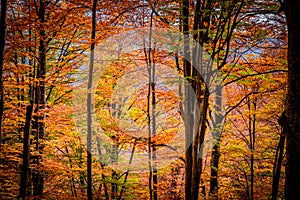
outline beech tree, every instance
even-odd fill
[[[1,10],[0,29],[0,151],[1,153],[2,139],[2,127],[3,121],[4,103],[4,99],[3,82],[3,78],[2,80],[3,74],[4,55],[5,44],[6,26],[6,14],[7,4],[7,0],[1,0]]]
[[[300,22],[298,19],[298,14],[300,7],[300,2],[293,0],[287,0],[285,1],[280,1],[282,8],[285,13],[287,19],[288,31],[288,86],[287,97],[286,110],[284,114],[286,118],[286,124],[287,142],[286,146],[287,156],[286,170],[285,191],[285,199],[300,199],[300,194],[299,192],[300,184],[299,180],[300,176],[300,149],[298,148],[300,145],[300,109],[299,105],[300,99],[300,54],[299,50],[300,40]]]
[[[87,91],[91,91],[87,93],[87,123],[88,127],[87,140],[87,182],[88,186],[87,191],[88,195],[88,199],[91,200],[93,199],[92,182],[92,145],[91,147],[92,139],[92,96],[91,92],[92,84],[93,78],[92,80],[93,75],[94,57],[95,42],[96,28],[96,20],[97,4],[97,0],[93,0],[92,13],[92,28],[91,35],[90,60],[89,67],[88,82]]]
[[[205,134],[207,130],[207,124],[209,105],[209,93],[207,83],[211,77],[204,77],[195,67],[199,65],[201,71],[210,73],[213,71],[211,63],[204,64],[203,59],[197,64],[197,59],[203,56],[203,52],[192,51],[189,54],[190,48],[186,43],[185,50],[185,55],[192,58],[192,63],[185,61],[183,65],[184,76],[188,78],[198,99],[191,99],[191,91],[185,91],[188,98],[188,102],[185,106],[184,115],[186,126],[186,169],[185,190],[186,199],[199,199],[199,190],[202,171],[202,156],[201,154],[204,143]],[[235,1],[223,2],[203,1],[197,1],[192,9],[193,13],[190,13],[190,1],[182,1],[182,32],[187,35],[191,34],[196,41],[210,54],[212,61],[217,60],[217,69],[221,70],[226,63],[230,50],[230,41],[233,36],[233,32],[238,24],[238,17],[244,5],[244,1],[239,2]],[[219,149],[220,135],[219,130],[213,134],[215,142],[213,146],[211,168],[210,192],[212,196],[217,195],[218,191],[218,165],[220,153]],[[195,105],[190,103],[195,101],[199,103],[200,113],[194,114]],[[218,91],[216,102],[218,102],[217,108],[221,108],[220,94],[222,94],[222,91]],[[222,121],[222,116],[216,116],[216,130]],[[191,23],[189,17],[193,14],[193,19]],[[202,192],[205,197],[205,191],[203,186]],[[199,119],[199,124],[196,123]]]

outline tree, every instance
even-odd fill
[[[4,55],[5,44],[6,26],[6,14],[7,4],[7,0],[1,0],[1,10],[0,29],[0,151],[1,153],[2,139],[2,128],[3,120],[4,104],[4,100],[3,81],[3,73]]]
[[[87,97],[87,126],[88,124],[87,133],[87,189],[88,199],[91,200],[93,199],[92,182],[92,95],[91,91],[92,87],[92,83],[94,62],[94,56],[96,29],[96,20],[97,4],[97,0],[93,0],[92,13],[92,31],[91,36],[90,59],[89,68],[88,81],[87,92],[88,90]]]
[[[45,120],[45,115],[44,111],[46,107],[46,67],[47,61],[46,56],[47,52],[46,35],[46,31],[44,25],[46,22],[46,9],[48,3],[43,0],[39,0],[39,6],[36,1],[36,7],[38,19],[40,24],[39,31],[39,45],[38,49],[39,53],[38,58],[38,64],[36,76],[39,80],[35,88],[35,103],[37,106],[35,110],[36,115],[33,125],[34,130],[35,128],[35,133],[36,143],[35,150],[41,154],[36,156],[35,163],[40,169],[41,163],[41,156],[39,156],[43,154],[43,149],[44,145],[41,143],[44,139],[46,133]],[[42,195],[44,186],[44,175],[42,170],[38,169],[34,172],[33,178],[33,182],[34,190],[33,195],[38,196]]]
[[[300,199],[300,195],[299,191],[300,185],[300,170],[299,172],[300,164],[300,103],[300,51],[299,47],[300,43],[300,22],[298,19],[298,14],[300,7],[300,3],[295,0],[287,0],[280,3],[285,13],[287,19],[288,31],[288,81],[287,102],[285,114],[286,118],[287,139],[286,148],[286,154],[287,158],[286,169],[285,194],[285,199],[289,199],[293,200]]]
[[[209,107],[210,103],[209,98],[208,84],[212,79],[207,75],[202,72],[213,73],[214,70],[211,62],[206,60],[202,50],[198,51],[189,46],[187,41],[184,47],[184,53],[186,57],[190,57],[193,62],[184,61],[183,66],[183,72],[196,95],[196,100],[191,97],[192,91],[186,88],[185,95],[188,101],[185,101],[183,116],[186,126],[186,170],[185,189],[186,199],[198,199],[199,193],[199,188],[202,171],[202,157],[201,153],[203,148],[205,135],[207,131],[207,126]],[[181,7],[181,12],[182,32],[186,35],[191,34],[194,40],[196,41],[210,54],[212,61],[216,61],[217,69],[221,70],[226,63],[230,52],[230,41],[233,36],[233,32],[238,24],[238,18],[245,1],[238,2],[234,1],[225,2],[221,1],[196,1],[195,4],[187,0],[183,0]],[[212,196],[218,193],[218,185],[217,181],[218,173],[218,165],[220,153],[219,150],[220,134],[214,132],[215,143],[213,147],[211,169],[211,185],[210,192]],[[195,109],[198,105],[200,112],[196,114]],[[216,116],[219,120],[215,122],[221,122],[223,117]],[[216,102],[220,104],[221,102],[217,94]],[[205,190],[202,190],[202,195],[205,195]],[[193,20],[189,20],[190,16],[193,16]],[[218,90],[219,95],[223,92]],[[217,105],[219,108],[223,105]]]
[[[9,151],[20,154],[18,158],[23,159],[21,181],[17,178],[14,178],[16,182],[21,182],[23,183],[27,181],[27,196],[33,195],[33,188],[30,188],[34,185],[34,195],[42,195],[43,181],[47,176],[43,176],[45,156],[43,151],[46,146],[46,142],[49,138],[44,129],[50,125],[45,122],[46,109],[51,110],[52,106],[63,101],[67,102],[65,98],[66,94],[70,92],[70,88],[65,87],[72,79],[66,80],[80,58],[80,48],[76,40],[80,35],[81,30],[73,22],[73,20],[79,22],[79,16],[70,16],[74,13],[82,13],[82,8],[73,6],[73,8],[66,7],[60,2],[55,3],[50,1],[45,2],[35,1],[26,1],[16,4],[10,4],[12,11],[8,13],[8,18],[10,26],[8,26],[8,36],[7,55],[5,59],[6,64],[4,80],[9,89],[5,91],[8,101],[5,118],[6,138],[5,143],[10,142],[5,152]],[[25,112],[26,107],[34,102],[34,111],[32,123],[27,122],[31,120]],[[41,20],[34,21],[30,19],[42,19],[43,7],[46,8],[45,21]],[[24,133],[23,155],[19,147]],[[23,197],[25,192],[22,184],[20,188]],[[28,179],[23,178],[27,167]],[[3,156],[0,161],[6,163],[11,159],[3,160]],[[43,105],[47,100],[51,104]],[[14,197],[15,193],[7,191]],[[11,173],[11,177],[19,175]],[[49,23],[52,19],[56,23]],[[14,126],[9,122],[15,122]],[[26,138],[30,138],[29,144]],[[46,59],[47,63],[42,64]],[[34,133],[28,136],[27,133]],[[11,104],[15,102],[15,107]],[[27,147],[30,143],[31,148]],[[13,152],[11,146],[15,149]],[[47,18],[51,15],[51,19]],[[8,167],[12,167],[11,163]],[[33,93],[35,93],[35,99]]]

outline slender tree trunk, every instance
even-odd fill
[[[20,199],[26,199],[27,178],[29,167],[29,161],[30,143],[30,138],[31,126],[33,107],[33,103],[31,100],[30,106],[29,104],[26,108],[26,118],[24,130],[23,149],[23,157],[22,168],[20,185],[19,196]]]
[[[92,156],[91,152],[92,148],[91,143],[92,145],[92,95],[91,91],[92,87],[92,80],[94,64],[94,50],[95,46],[96,26],[96,18],[97,0],[93,0],[92,15],[92,28],[91,41],[92,41],[90,49],[90,55],[89,72],[88,81],[87,92],[88,90],[87,97],[87,124],[88,128],[87,137],[87,190],[88,200],[92,200],[93,198],[92,183]]]
[[[1,10],[0,29],[0,151],[1,153],[2,143],[2,135],[3,137],[2,128],[3,120],[4,104],[4,100],[3,81],[3,73],[4,55],[5,44],[6,26],[6,14],[7,4],[7,0],[1,0]]]
[[[35,149],[39,154],[43,154],[43,146],[42,141],[45,135],[45,121],[44,123],[45,116],[44,111],[46,104],[46,85],[45,81],[46,75],[46,46],[45,41],[46,33],[44,25],[46,21],[45,20],[45,12],[46,14],[45,1],[41,0],[39,2],[38,16],[40,21],[39,44],[39,63],[37,71],[37,77],[39,81],[36,86],[35,98],[35,102],[37,106],[36,111],[37,115],[35,118],[34,127],[36,131],[36,145]],[[44,179],[43,170],[40,170],[41,165],[40,162],[41,156],[37,155],[35,162],[38,168],[34,172],[33,182],[34,188],[33,195],[38,196],[42,195],[43,191],[44,183]]]
[[[254,112],[252,115],[250,112],[248,117],[249,119],[249,145],[251,153],[250,158],[250,195],[250,200],[254,200],[254,157],[255,145],[256,127],[256,113],[255,115],[256,109],[256,98],[255,97],[253,101],[252,99],[252,103],[250,99],[248,101],[248,110],[249,112],[253,111]],[[252,107],[251,105],[253,105],[253,109]]]
[[[193,136],[192,147],[192,172],[191,195],[191,199],[196,200],[198,199],[200,186],[200,179],[202,171],[202,159],[201,152],[200,148],[203,142],[205,132],[201,131],[203,127],[202,126],[203,124],[205,128],[205,123],[201,123],[201,120],[206,119],[205,111],[200,109],[200,113],[195,113],[196,107],[205,101],[198,98],[192,97],[191,93],[189,93],[189,103],[191,104],[191,108],[190,112],[191,112],[190,118],[191,134]],[[199,49],[193,48],[192,51],[192,64],[191,71],[192,77],[191,84],[194,91],[197,97],[202,93],[201,85],[202,86],[201,80],[201,76],[194,66],[200,66],[202,53]],[[200,24],[200,11],[201,1],[197,0],[195,9],[194,13],[193,26],[193,39],[198,42],[199,36],[200,35],[198,31]],[[198,108],[201,109],[201,106]],[[202,136],[203,133],[203,138]]]
[[[148,182],[149,192],[150,200],[154,199],[153,198],[153,174],[152,161],[152,157],[151,138],[151,130],[150,119],[151,121],[150,114],[150,93],[151,95],[150,89],[151,87],[149,82],[148,90],[147,101],[148,101],[147,103],[148,127],[148,156],[149,174],[149,184]]]
[[[287,131],[286,142],[286,155],[287,161],[286,166],[285,195],[285,199],[290,200],[296,200],[300,199],[300,191],[299,193],[300,185],[300,144],[300,77],[300,22],[299,18],[300,2],[296,0],[288,0],[283,2],[283,6],[286,14],[288,26],[288,90],[287,99],[286,110],[285,114],[287,123],[286,124]]]
[[[150,199],[157,200],[158,198],[157,193],[158,175],[157,177],[156,150],[155,144],[152,140],[152,138],[156,133],[156,105],[155,82],[155,72],[156,74],[155,67],[155,60],[154,62],[155,54],[155,47],[152,47],[152,29],[153,15],[154,13],[152,9],[150,23],[149,47],[148,54],[147,53],[146,48],[144,52],[146,57],[146,61],[148,69],[149,81],[147,99],[147,103],[148,137],[148,152],[149,174],[149,189]]]
[[[210,196],[214,199],[218,199],[218,171],[219,167],[220,149],[220,140],[217,139],[217,140],[212,149],[211,167],[210,185]]]
[[[185,146],[186,150],[185,155],[185,197],[186,200],[191,200],[192,198],[192,190],[191,192],[192,184],[192,167],[193,163],[192,154],[193,149],[191,144],[193,140],[192,125],[191,114],[190,116],[191,110],[191,106],[189,102],[188,103],[188,98],[192,95],[188,95],[191,93],[190,88],[185,85],[185,89],[184,94],[185,98],[184,101],[184,108],[183,115],[185,126]],[[189,34],[189,0],[183,0],[182,3],[182,31],[184,35],[188,36]],[[187,77],[191,77],[191,64],[185,59],[183,62],[183,66],[184,76]],[[186,58],[190,57],[189,49],[189,41],[184,40],[184,55]]]
[[[152,107],[151,113],[152,115],[152,135],[153,137],[156,133],[156,103],[155,84],[155,62],[153,62],[152,65],[152,81],[151,85]],[[153,199],[156,200],[158,199],[157,192],[158,177],[157,173],[158,173],[157,169],[156,158],[156,148],[154,143],[152,146],[152,151],[153,169]],[[154,58],[154,52],[153,54],[153,60]]]
[[[252,137],[251,146],[252,144],[251,151],[251,200],[254,200],[254,156],[255,146],[256,130],[256,115],[255,113],[251,116],[253,117],[252,120]],[[256,98],[253,103],[254,107],[254,112],[256,112]]]
[[[286,134],[285,129],[285,125],[286,121],[284,111],[280,119],[278,120],[279,124],[282,128],[282,129],[278,145],[276,151],[276,153],[274,161],[273,172],[272,191],[272,200],[277,200],[278,190],[281,172],[281,167],[283,159],[284,148],[285,144],[285,136]]]
[[[222,101],[222,89],[220,86],[217,90],[216,97],[216,114],[214,126],[213,135],[214,142],[211,155],[211,168],[210,185],[210,189],[209,193],[211,198],[217,200],[218,198],[218,177],[219,161],[221,153],[220,152],[220,140],[221,138],[223,117],[221,113]]]
[[[155,56],[155,47],[154,45],[153,50],[150,46],[149,53],[149,64],[151,68],[152,68],[150,72],[151,72],[150,77],[151,75],[150,81],[151,79],[151,110],[152,126],[151,135],[152,137],[155,136],[156,132],[156,94],[155,89],[156,91],[155,85],[156,85],[155,81],[156,77]],[[155,144],[154,142],[152,145],[152,158],[151,158],[153,162],[153,199],[156,200],[158,199],[157,191],[158,177],[157,173],[158,173],[157,169],[156,158],[157,154]],[[151,17],[151,21],[150,28],[152,29],[153,15],[153,11]],[[151,31],[150,36],[150,41],[152,41],[152,30],[149,31]],[[151,58],[152,56],[152,60]]]
[[[150,200],[153,200],[153,171],[152,154],[152,142],[151,137],[152,139],[151,128],[151,120],[150,109],[151,91],[151,61],[148,66],[149,68],[149,81],[148,86],[147,103],[147,116],[148,134],[148,156],[149,174],[149,184],[148,182]],[[150,61],[150,58],[149,59]]]

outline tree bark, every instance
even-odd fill
[[[201,61],[203,51],[190,47],[189,41],[185,40],[184,43],[184,54],[185,58],[183,66],[184,75],[188,82],[186,83],[185,92],[184,109],[183,116],[184,114],[185,132],[186,137],[185,140],[186,144],[185,187],[185,198],[189,200],[197,200],[199,196],[200,183],[202,170],[202,146],[204,142],[204,138],[205,134],[209,94],[204,79],[196,67],[197,66],[201,67],[203,63]],[[197,0],[196,3],[195,15],[193,23],[193,39],[201,44],[205,41],[200,39],[203,35],[202,31],[198,31],[203,28],[200,21],[202,17],[206,19],[201,23],[207,22],[207,18],[200,15],[201,1]],[[185,35],[189,37],[189,1],[187,0],[182,2],[182,30]],[[198,106],[200,113],[196,113],[195,111]],[[187,61],[186,59],[192,60],[192,62]]]
[[[4,107],[3,80],[3,73],[4,55],[5,43],[6,25],[6,14],[7,4],[7,0],[1,0],[1,10],[0,29],[0,151],[1,153],[2,143],[2,131],[3,117]]]
[[[191,115],[190,117],[191,110],[191,106],[189,102],[187,102],[187,98],[191,95],[189,95],[191,91],[189,87],[184,87],[185,89],[184,94],[185,98],[184,103],[184,110],[183,115],[185,126],[185,146],[186,150],[185,155],[185,199],[188,200],[192,199],[192,190],[191,192],[192,184],[192,166],[193,162],[192,155],[192,146],[191,144],[193,140],[192,130],[191,126],[192,124]],[[182,3],[182,31],[184,35],[188,36],[189,34],[189,0],[183,0]],[[191,64],[185,59],[184,58],[183,65],[183,69],[185,78],[186,77],[191,77]],[[184,54],[185,58],[189,57],[190,57],[189,49],[189,41],[184,40]]]
[[[157,160],[157,154],[155,144],[152,140],[152,138],[156,133],[156,103],[155,80],[156,73],[155,62],[155,47],[156,46],[152,47],[152,29],[153,17],[154,11],[152,10],[150,19],[149,48],[148,53],[145,46],[145,51],[144,51],[146,58],[146,64],[147,62],[149,80],[148,84],[147,105],[148,139],[148,152],[149,174],[149,189],[150,199],[156,200],[158,199],[157,188],[158,180],[156,158]]]
[[[287,132],[286,141],[287,139],[286,148],[286,155],[287,161],[286,166],[285,195],[285,199],[290,200],[296,200],[300,199],[300,191],[299,193],[300,185],[300,127],[300,60],[300,22],[299,18],[300,2],[296,0],[286,0],[282,5],[284,9],[286,15],[288,27],[288,90],[287,99],[286,110],[285,114],[287,123],[286,124]]]
[[[216,116],[215,123],[212,125],[214,126],[213,135],[214,142],[211,155],[211,166],[210,185],[210,189],[209,193],[211,198],[217,200],[218,198],[218,179],[219,161],[221,153],[220,150],[220,145],[222,129],[221,124],[222,126],[223,117],[221,113],[222,101],[222,88],[218,88],[216,94]]]
[[[23,157],[22,168],[20,185],[19,196],[20,199],[26,199],[26,198],[27,178],[29,166],[29,161],[30,143],[30,138],[31,126],[33,107],[33,102],[31,102],[31,104],[26,107],[26,118],[24,130],[23,147]]]
[[[155,78],[156,74],[154,57],[155,48],[154,46],[154,50],[150,49],[152,54],[152,68],[151,73],[152,71],[151,86],[151,102],[152,110],[151,108],[152,122],[152,130],[151,134],[153,138],[154,137],[156,133],[156,103]],[[153,170],[153,199],[156,200],[158,199],[157,189],[158,179],[158,173],[156,161],[157,155],[155,144],[155,142],[152,146],[152,152]],[[150,68],[151,66],[151,61],[150,63]]]
[[[277,200],[278,190],[281,172],[281,169],[283,158],[285,143],[285,137],[286,133],[285,126],[286,121],[284,112],[283,111],[282,115],[278,121],[280,126],[282,127],[281,133],[278,145],[277,146],[276,153],[274,161],[273,171],[272,190],[272,200]]]
[[[250,189],[251,187],[250,194],[250,199],[253,200],[254,200],[254,160],[255,162],[254,154],[255,148],[256,130],[256,114],[255,114],[257,106],[257,100],[255,97],[252,103],[253,107],[254,114],[249,114],[249,123],[250,147],[251,154],[250,159]],[[251,102],[248,103],[249,112],[251,112]]]
[[[45,116],[44,111],[46,104],[46,85],[45,81],[46,75],[46,46],[45,41],[46,33],[44,25],[46,21],[45,19],[46,9],[45,3],[43,0],[39,0],[38,18],[40,22],[39,39],[39,63],[36,76],[39,80],[36,85],[35,92],[36,96],[35,97],[36,110],[35,111],[36,115],[34,123],[34,128],[36,132],[35,136],[36,142],[35,150],[40,154],[36,156],[35,162],[38,168],[34,170],[33,177],[33,184],[34,188],[33,195],[38,196],[42,195],[43,191],[44,183],[44,179],[43,170],[38,169],[41,167],[40,161],[43,150],[44,145],[41,143],[44,138],[45,134],[45,121],[44,123]]]
[[[92,148],[92,119],[92,93],[91,93],[93,77],[94,59],[95,40],[96,32],[96,24],[97,0],[93,0],[92,13],[92,28],[91,41],[92,41],[90,49],[90,57],[89,70],[88,81],[87,92],[88,90],[87,97],[87,124],[88,128],[87,137],[87,190],[88,200],[92,200],[93,198],[92,183],[92,156],[91,152]]]

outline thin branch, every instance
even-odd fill
[[[222,86],[225,86],[238,81],[245,78],[250,77],[256,76],[259,75],[274,73],[278,72],[282,72],[286,73],[289,71],[287,70],[270,70],[272,71],[260,72],[262,73],[249,74],[245,75],[233,80],[229,81],[223,84],[225,85]]]

